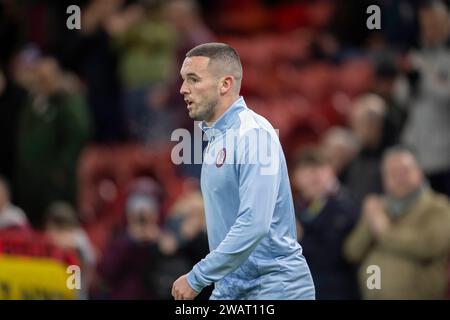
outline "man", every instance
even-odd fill
[[[424,1],[420,7],[419,13],[420,39],[421,44],[419,50],[413,50],[409,55],[411,68],[410,73],[416,75],[416,81],[410,81],[409,92],[413,93],[407,103],[408,107],[408,119],[405,126],[402,138],[403,143],[412,146],[416,151],[418,159],[433,189],[450,197],[450,110],[449,106],[450,96],[450,49],[449,45],[450,31],[450,13],[445,3],[441,1]]]
[[[72,250],[78,253],[80,261],[80,266],[83,271],[81,275],[81,289],[76,291],[77,299],[85,300],[89,298],[89,290],[94,279],[96,263],[97,263],[96,254],[93,246],[88,235],[83,228],[78,220],[77,213],[73,207],[68,203],[63,201],[55,201],[47,208],[44,220],[44,232],[50,242],[58,247],[62,249]]]
[[[190,118],[201,121],[201,127],[210,141],[204,155],[201,179],[201,187],[204,199],[207,229],[209,238],[210,253],[193,267],[191,271],[174,282],[172,292],[175,299],[194,299],[206,285],[216,283],[210,299],[315,299],[315,292],[311,275],[300,246],[296,240],[295,218],[291,190],[284,155],[275,131],[268,121],[247,108],[243,98],[239,96],[242,74],[242,68],[238,54],[229,45],[218,43],[206,43],[191,49],[187,54],[180,72],[183,82],[180,91],[186,101]]]
[[[335,126],[327,130],[324,134],[321,140],[320,146],[323,150],[323,153],[327,156],[334,171],[341,182],[345,181],[347,176],[349,167],[352,161],[358,154],[360,147],[356,137],[351,130],[343,127]]]
[[[26,213],[32,225],[38,227],[42,227],[44,212],[53,201],[66,200],[73,205],[76,201],[77,181],[77,160],[90,136],[90,117],[81,90],[80,83],[68,73],[61,69],[56,59],[49,57],[40,57],[23,71],[29,79],[22,80],[29,93],[27,100],[20,113],[17,132],[17,152],[15,180],[18,201]]]
[[[362,215],[360,221],[347,240],[345,246],[345,254],[350,261],[361,264],[359,274],[360,284],[364,299],[444,299],[448,283],[447,270],[450,248],[450,205],[447,198],[432,191],[425,182],[423,172],[413,154],[403,147],[393,147],[385,152],[382,163],[383,179],[386,192],[385,197],[373,196],[368,196],[364,203]],[[366,273],[370,266],[379,266],[379,288],[370,290],[367,285],[372,274]],[[377,281],[372,282],[375,286]]]
[[[329,300],[354,299],[358,298],[358,290],[354,267],[346,261],[342,252],[343,243],[357,221],[358,212],[347,190],[340,185],[330,159],[317,146],[303,149],[295,163],[292,177],[293,188],[296,192],[295,202],[296,206],[296,214],[298,221],[298,235],[300,243],[304,249],[303,253],[307,260],[311,270],[316,290],[316,298]]]
[[[147,277],[150,273],[158,274],[162,280],[161,273],[157,273],[159,264],[163,262],[158,245],[161,240],[161,229],[158,224],[159,208],[158,201],[151,195],[146,192],[136,190],[128,195],[125,206],[126,228],[125,232],[112,238],[103,252],[102,258],[98,266],[98,275],[106,290],[107,297],[114,299],[159,299],[159,288],[163,286],[163,282],[159,282],[159,287],[154,286],[151,276]],[[186,266],[183,271],[189,269]],[[182,267],[179,264],[175,267]]]
[[[383,133],[386,114],[386,105],[383,99],[377,95],[373,94],[364,94],[356,98],[349,114],[349,122],[351,130],[360,146],[360,150],[354,159],[350,163],[344,179],[343,183],[348,189],[355,201],[357,206],[360,208],[365,196],[371,193],[376,193],[378,194],[382,192],[382,185],[380,167],[382,152],[385,148]],[[363,175],[364,179],[360,179]]]

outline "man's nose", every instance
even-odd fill
[[[188,93],[189,93],[189,91],[184,81],[180,89],[180,94],[184,95]]]

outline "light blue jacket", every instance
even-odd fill
[[[302,249],[296,239],[296,226],[293,203],[286,163],[280,142],[274,129],[266,119],[247,108],[244,100],[241,96],[209,129],[204,122],[200,124],[209,141],[204,154],[201,178],[201,187],[204,199],[206,220],[210,251],[208,255],[194,266],[187,278],[189,284],[198,293],[206,286],[216,283],[211,299],[315,299],[315,293],[312,278],[307,264],[302,254]]]

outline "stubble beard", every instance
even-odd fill
[[[218,103],[218,98],[211,100],[206,103],[203,110],[200,113],[189,116],[195,121],[203,121],[210,122],[209,120],[213,117],[216,107]]]

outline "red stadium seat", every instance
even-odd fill
[[[347,93],[350,97],[354,97],[367,91],[371,89],[373,84],[374,78],[374,72],[373,68],[370,63],[366,60],[362,59],[352,60],[346,63],[339,67],[338,71],[335,73],[334,82],[337,85],[337,89]]]

